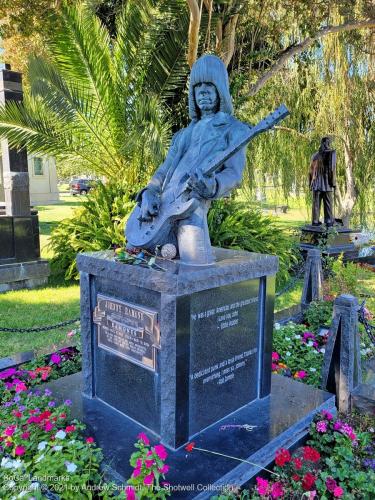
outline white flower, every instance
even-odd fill
[[[63,448],[63,446],[59,445],[57,445],[53,447],[53,450],[57,451],[61,451]]]
[[[316,372],[316,368],[311,367],[311,368],[308,369],[312,372]]]
[[[361,349],[360,351],[362,355],[366,355],[366,349]]]
[[[299,335],[295,335],[294,337],[295,339],[299,339],[302,337]]]
[[[62,439],[64,439],[66,436],[66,432],[62,431],[64,430],[60,430],[55,434],[55,438]]]
[[[365,343],[361,342],[360,345],[360,347],[364,347],[362,348],[366,347]]]
[[[45,455],[43,454],[39,456],[35,461],[37,463],[44,459]]]
[[[77,467],[77,465],[73,463],[69,462],[65,462],[66,467],[67,471],[67,472],[72,473],[74,473],[76,471]]]
[[[15,481],[11,480],[13,481],[9,481],[6,486],[8,487],[6,488],[12,488],[16,485]]]
[[[9,458],[3,457],[1,461],[1,467],[6,468],[10,468],[13,467],[8,465],[11,460]]]
[[[311,341],[310,340],[307,344],[307,346],[312,347],[313,346],[313,342]]]
[[[288,351],[284,354],[288,357],[291,356],[291,352]]]
[[[274,329],[276,330],[280,330],[281,326],[280,324],[276,322],[274,325]]]
[[[43,441],[39,443],[37,448],[39,449],[37,450],[44,450],[46,447],[48,443],[45,441]]]
[[[290,341],[292,339],[289,337],[285,337],[285,338],[286,341]]]
[[[33,490],[34,491],[39,489],[40,488],[40,484],[37,482],[32,482],[30,485],[30,490]]]
[[[21,491],[21,493],[16,497],[18,498],[22,498],[29,493],[27,492],[29,491]]]
[[[325,348],[321,348],[320,350],[321,351],[319,352],[324,354],[325,352]]]

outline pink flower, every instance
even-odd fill
[[[16,384],[15,391],[18,393],[24,391],[28,390],[27,389],[27,385],[26,387],[25,383],[21,382]]]
[[[154,478],[154,473],[152,472],[144,478],[144,481],[143,481],[146,486],[151,486],[153,484]]]
[[[276,371],[278,369],[278,365],[274,363],[271,364],[271,369],[272,371]]]
[[[136,500],[136,497],[134,488],[130,486],[128,486],[125,488],[126,500]]]
[[[333,427],[335,431],[336,429],[336,431],[341,429],[343,425],[343,423],[339,420],[338,420],[334,423]]]
[[[20,456],[24,454],[25,452],[26,451],[24,446],[23,446],[20,445],[16,446],[15,450],[15,454],[16,456]]]
[[[50,361],[54,364],[55,364],[59,365],[61,362],[61,356],[59,354],[55,353],[54,352],[51,356]]]
[[[138,468],[135,468],[132,474],[133,479],[134,478],[138,477],[141,473],[141,469],[137,467]]]
[[[141,468],[142,466],[142,459],[138,458],[136,462],[136,468]]]
[[[159,473],[164,474],[168,473],[170,467],[168,465],[164,464],[163,467],[162,466],[159,470],[158,468]]]
[[[29,438],[30,434],[29,432],[25,432],[21,434],[21,438],[25,440],[27,440]]]
[[[154,460],[153,459],[149,460],[146,459],[145,462],[146,468],[151,468],[153,466],[154,462]]]
[[[150,442],[146,434],[142,432],[140,433],[139,433],[137,437],[139,441],[140,440],[144,442],[143,443],[146,445],[149,445],[150,443]]]
[[[75,431],[76,429],[77,428],[73,425],[68,425],[70,426],[67,426],[65,430],[67,432],[65,433],[70,433]]]
[[[341,498],[344,493],[344,491],[342,487],[338,486],[334,488],[333,495],[336,498]]]
[[[75,332],[73,331],[69,331],[67,334],[68,337],[71,337],[75,335]]]
[[[9,426],[5,429],[4,434],[7,436],[12,436],[14,434],[16,427],[15,425],[10,425],[12,426]]]
[[[331,421],[333,419],[333,415],[329,412],[327,410],[323,410],[321,413],[323,417],[329,421]]]
[[[280,359],[280,355],[276,352],[272,352],[272,360],[274,361],[278,361]]]
[[[274,482],[276,483],[272,484],[271,492],[271,496],[273,499],[276,498],[282,497],[284,494],[283,488],[281,483],[279,482]]]
[[[154,451],[158,457],[162,460],[164,460],[167,458],[168,454],[164,446],[162,445],[157,445],[154,447]]]
[[[89,444],[90,444],[94,443],[94,439],[93,437],[89,437],[86,439],[86,443]]]
[[[53,428],[53,424],[49,421],[48,420],[45,424],[44,430],[47,432],[50,432]]]
[[[259,495],[263,496],[268,494],[268,484],[269,486],[268,480],[266,480],[260,477],[258,477],[256,478],[257,484],[257,491]]]
[[[336,482],[332,477],[328,477],[326,480],[326,484],[325,482],[328,491],[332,493],[333,493],[334,489],[337,487],[337,483]]]
[[[316,423],[316,427],[317,431],[321,433],[325,433],[327,430],[327,423],[324,421],[320,421]]]
[[[302,379],[306,377],[308,376],[306,375],[308,375],[306,371],[302,370],[301,370],[297,372],[296,371],[295,378],[299,378]]]

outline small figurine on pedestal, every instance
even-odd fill
[[[324,215],[324,222],[328,228],[333,226],[335,221],[334,216],[334,191],[336,184],[336,151],[331,148],[331,138],[327,137],[323,137],[318,151],[312,156],[309,174],[309,184],[313,194],[312,217],[312,226],[318,226],[322,224],[319,219],[321,202],[323,199]]]

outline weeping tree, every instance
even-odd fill
[[[273,132],[261,136],[250,146],[246,185],[252,187],[255,180],[254,171],[272,178],[275,185],[280,186],[286,198],[292,193],[308,192],[307,173],[311,155],[319,146],[321,136],[329,135],[333,137],[338,154],[338,183],[335,193],[337,212],[347,227],[356,203],[358,208],[354,214],[359,216],[362,225],[372,222],[365,215],[374,208],[375,165],[374,144],[375,89],[373,83],[374,68],[372,56],[365,50],[362,37],[339,34],[325,38],[323,42],[289,63],[287,70],[276,75],[257,93],[257,98],[243,102],[240,107],[242,117],[249,120],[259,118],[283,100],[292,111],[291,116]]]
[[[176,61],[175,54],[183,45],[182,35],[178,27],[171,33],[169,27],[171,22],[177,19],[178,1],[171,6],[166,1],[164,10],[154,8],[152,0],[128,0],[118,14],[116,20],[116,37],[113,38],[89,5],[85,3],[74,5],[61,4],[59,12],[60,21],[53,36],[47,41],[47,57],[32,56],[28,65],[28,76],[30,91],[25,94],[24,104],[11,103],[0,110],[0,135],[7,138],[12,147],[26,147],[29,153],[52,155],[62,164],[76,165],[77,172],[88,171],[109,178],[124,178],[130,182],[138,182],[144,179],[164,157],[170,136],[170,122],[168,118],[168,108],[163,103],[186,76],[186,61]]]

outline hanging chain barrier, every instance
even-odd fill
[[[366,316],[368,313],[367,309],[365,307],[365,301],[363,301],[359,307],[358,312],[358,321],[363,325],[368,336],[372,343],[375,345],[375,325],[370,324]]]
[[[0,332],[19,333],[27,333],[48,331],[57,329],[66,326],[73,324],[80,321],[80,317],[73,319],[65,321],[52,325],[36,327],[28,328],[8,328],[0,326]]]
[[[276,297],[278,297],[284,294],[294,288],[296,284],[297,284],[304,274],[305,270],[305,263],[304,261],[296,271],[294,275],[282,289],[276,293]]]

